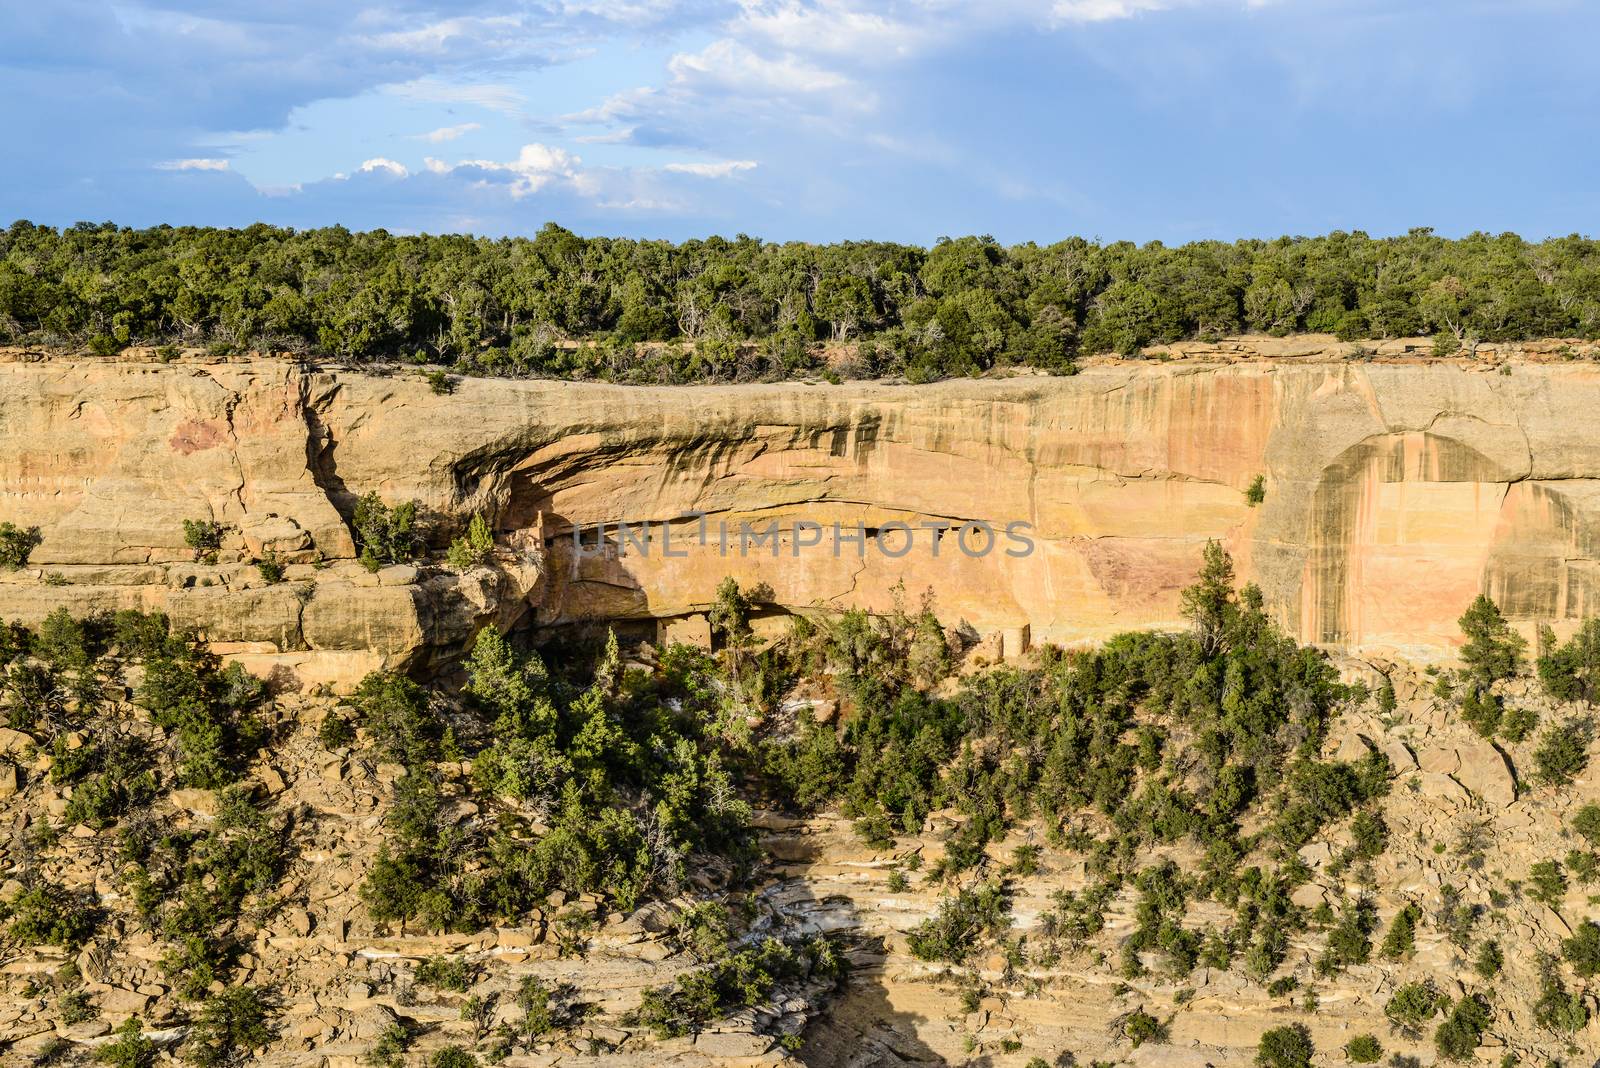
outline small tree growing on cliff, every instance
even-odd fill
[[[224,530],[222,524],[214,520],[184,519],[183,524],[185,544],[194,552],[196,561],[212,564],[216,563]]]
[[[419,533],[416,528],[416,501],[409,501],[390,507],[373,490],[358,500],[354,513],[354,527],[360,550],[360,561],[369,571],[376,571],[384,565],[406,562],[414,558],[418,547]]]
[[[713,633],[721,638],[732,679],[737,686],[743,651],[755,640],[749,622],[752,602],[733,577],[728,576],[719,585],[709,615],[709,624]]]
[[[1231,558],[1219,542],[1208,540],[1204,550],[1203,564],[1196,583],[1181,592],[1181,611],[1194,625],[1198,640],[1208,657],[1221,650],[1228,624],[1237,611],[1234,587],[1234,574]]]
[[[1569,641],[1558,644],[1551,628],[1544,626],[1540,628],[1540,647],[1545,651],[1536,661],[1537,672],[1547,691],[1554,697],[1564,700],[1582,700],[1592,703],[1600,693],[1600,618],[1587,619]]]
[[[1494,601],[1481,593],[1459,620],[1459,626],[1467,640],[1461,651],[1461,658],[1471,678],[1481,687],[1487,687],[1497,680],[1510,677],[1516,671],[1526,647],[1526,641],[1512,630]]]
[[[1592,725],[1586,720],[1574,718],[1547,728],[1534,755],[1537,778],[1547,785],[1566,786],[1587,767],[1588,759],[1587,750],[1592,734]]]
[[[482,564],[488,557],[494,546],[492,531],[487,520],[480,514],[474,514],[465,533],[452,541],[447,552],[447,564],[453,571],[465,571]]]
[[[1296,1024],[1272,1029],[1264,1033],[1260,1040],[1255,1063],[1260,1068],[1308,1068],[1316,1051],[1308,1030],[1302,1025]]]
[[[1383,1050],[1381,1042],[1373,1035],[1369,1033],[1356,1036],[1347,1043],[1345,1048],[1348,1058],[1355,1063],[1367,1064],[1376,1063],[1382,1058]]]
[[[275,551],[268,551],[263,558],[256,561],[256,566],[262,579],[269,584],[274,584],[282,581],[285,574],[285,564]]]
[[[20,528],[9,522],[0,523],[0,570],[13,571],[25,565],[31,553],[42,541],[38,527]]]

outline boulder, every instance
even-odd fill
[[[1422,794],[1427,797],[1442,800],[1467,800],[1470,796],[1467,790],[1451,775],[1423,771],[1418,776]]]
[[[169,800],[174,807],[188,814],[208,818],[214,818],[219,810],[218,796],[214,791],[200,788],[184,788],[173,790],[169,795]]]
[[[1456,748],[1448,746],[1437,746],[1424,749],[1418,755],[1418,765],[1423,772],[1440,775],[1453,775],[1460,767],[1460,757]]]
[[[310,533],[304,529],[293,518],[270,513],[264,517],[241,526],[240,531],[246,550],[252,557],[259,559],[271,554],[293,559],[312,547],[312,538]]]
[[[1517,786],[1514,773],[1504,753],[1491,743],[1485,742],[1458,748],[1459,766],[1454,776],[1458,782],[1475,796],[1491,804],[1503,807],[1512,804],[1517,798]]]
[[[1365,758],[1372,752],[1374,747],[1370,740],[1353,729],[1346,729],[1339,737],[1333,752],[1333,759],[1341,762],[1352,763]]]
[[[1379,748],[1389,760],[1395,774],[1405,774],[1418,769],[1419,765],[1415,755],[1406,743],[1397,738],[1388,737],[1381,740]]]
[[[102,1012],[111,1016],[146,1015],[153,998],[149,995],[119,987],[113,987],[95,995],[94,999]]]

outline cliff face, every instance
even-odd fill
[[[507,624],[530,609],[545,623],[592,619],[695,620],[723,575],[771,585],[777,604],[792,610],[833,603],[887,608],[900,582],[911,601],[930,588],[940,615],[986,631],[1066,643],[1096,640],[1126,628],[1179,626],[1178,590],[1192,579],[1205,540],[1220,538],[1293,636],[1351,651],[1428,658],[1449,655],[1461,610],[1482,589],[1519,622],[1569,622],[1598,609],[1600,500],[1600,372],[1586,364],[1375,363],[1313,357],[1236,363],[1128,362],[1096,365],[1073,377],[948,382],[917,387],[871,384],[650,388],[462,379],[453,394],[435,395],[421,378],[307,370],[278,359],[196,365],[56,360],[0,363],[0,519],[42,530],[29,567],[0,581],[0,616],[36,621],[54,607],[162,607],[231,651],[332,682],[381,662],[400,665],[492,618]],[[354,565],[349,516],[354,498],[373,489],[390,502],[414,498],[439,518],[442,538],[475,511],[491,516],[501,538],[496,567],[459,575],[396,567],[371,577]],[[233,528],[216,567],[193,564],[181,521],[213,517]],[[588,543],[578,552],[570,532],[619,521],[652,524],[650,546]],[[272,548],[292,562],[288,583],[266,586],[247,561]],[[781,539],[740,549],[739,523],[761,532],[776,519]],[[986,554],[981,528],[935,536],[934,522],[989,524],[997,541]],[[868,531],[867,546],[833,539],[833,523]],[[1266,500],[1251,508],[1245,489],[1263,474]],[[1004,535],[1017,522],[1033,551]]]

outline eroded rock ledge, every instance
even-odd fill
[[[1449,656],[1462,608],[1485,589],[1522,625],[1570,622],[1593,610],[1600,587],[1600,437],[1590,429],[1600,404],[1600,370],[1585,362],[1368,360],[1339,348],[1287,358],[1096,362],[1074,377],[956,381],[918,387],[873,383],[664,388],[467,379],[442,396],[418,376],[317,369],[271,357],[206,363],[64,359],[0,362],[0,518],[43,533],[27,568],[0,581],[0,616],[36,622],[53,608],[149,607],[201,626],[213,643],[310,680],[345,685],[373,665],[408,666],[492,618],[508,626],[531,610],[542,624],[595,619],[675,622],[703,611],[724,574],[771,585],[778,607],[795,611],[836,603],[886,608],[898,582],[914,597],[932,588],[940,614],[985,632],[1069,643],[1179,622],[1178,590],[1191,579],[1204,540],[1221,538],[1292,636],[1353,652],[1427,659]],[[361,572],[347,519],[356,496],[374,490],[390,502],[416,498],[446,538],[475,511],[492,518],[501,544],[494,567],[462,577],[431,568]],[[796,520],[879,530],[891,522],[1029,522],[1036,550],[1020,559],[997,551],[976,560],[925,536],[903,557],[792,545]],[[694,520],[678,519],[680,559],[632,548],[574,557],[570,530],[606,522],[670,521],[694,510],[729,524],[778,522],[785,535],[776,555],[693,544]],[[197,567],[183,541],[184,518],[214,518],[232,529],[216,568]],[[282,585],[264,586],[247,561],[270,549],[297,563]],[[1265,501],[1252,508],[1245,490],[1264,475]]]

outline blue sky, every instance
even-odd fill
[[[550,219],[584,233],[676,238],[744,232],[772,239],[931,241],[943,234],[991,233],[1005,241],[1052,241],[1068,235],[1165,242],[1363,229],[1379,235],[1429,225],[1444,233],[1514,230],[1532,237],[1600,230],[1600,81],[1592,75],[1600,5],[1589,0],[894,0],[369,0],[0,0],[0,221],[318,225],[411,232],[531,233]]]

